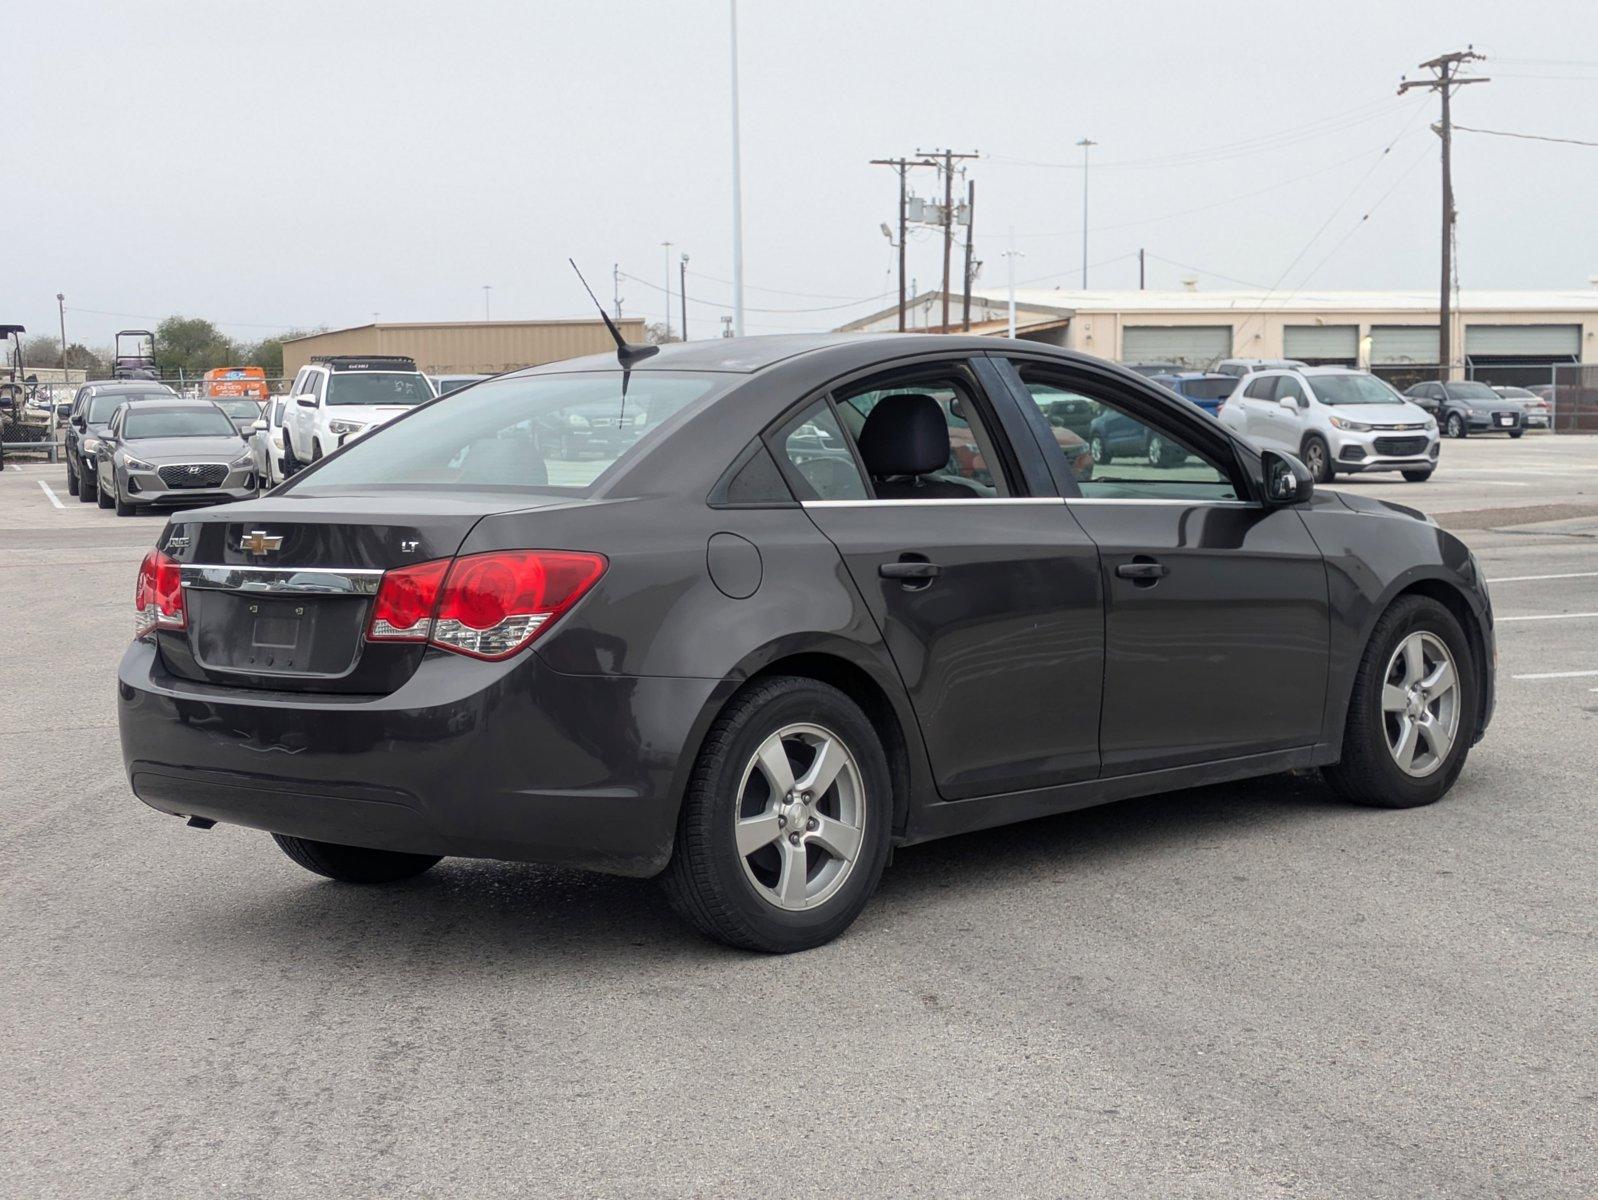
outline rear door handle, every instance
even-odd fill
[[[941,565],[922,560],[902,560],[897,562],[879,564],[879,575],[884,578],[917,581],[930,581],[941,574]]]
[[[1145,560],[1119,564],[1114,571],[1118,577],[1139,582],[1152,583],[1169,574],[1169,568],[1163,564],[1153,560]]]

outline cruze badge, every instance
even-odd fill
[[[282,536],[268,535],[265,531],[253,530],[243,535],[239,544],[240,549],[254,555],[260,555],[280,549],[283,541]]]

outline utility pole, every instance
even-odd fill
[[[964,262],[964,281],[962,315],[962,332],[969,332],[971,326],[970,317],[971,294],[973,277],[974,185],[974,181],[968,179],[967,186],[966,217],[966,236]]]
[[[1417,88],[1438,92],[1441,100],[1441,122],[1434,129],[1441,139],[1441,169],[1442,213],[1439,309],[1438,378],[1444,382],[1450,380],[1453,356],[1451,332],[1452,308],[1453,233],[1456,216],[1451,179],[1451,136],[1452,132],[1450,98],[1453,90],[1460,86],[1491,81],[1485,77],[1459,77],[1460,67],[1471,61],[1480,61],[1485,58],[1468,47],[1466,51],[1444,54],[1420,64],[1420,69],[1432,71],[1430,78],[1413,81],[1401,80],[1398,95]]]
[[[1146,284],[1145,261],[1145,250],[1141,247],[1138,252],[1139,276],[1139,291],[1145,290]]]
[[[1012,226],[1009,231],[1009,247],[1004,254],[1008,264],[1008,310],[1007,337],[1013,340],[1016,335],[1015,259],[1020,256],[1015,248],[1014,230]]]
[[[619,287],[621,275],[619,268],[619,263],[613,263],[613,318],[619,322],[622,316],[622,298],[619,292]]]
[[[681,310],[681,337],[685,343],[688,339],[688,330],[686,288],[686,268],[689,261],[689,256],[686,252],[680,256],[679,273],[680,286],[679,290]]]
[[[737,29],[737,0],[730,0],[730,37],[731,131],[732,212],[733,234],[733,313],[735,334],[741,337],[744,333],[743,233],[741,206],[741,175]]]
[[[56,297],[58,301],[58,313],[60,324],[62,381],[63,385],[67,380],[67,343],[64,319],[64,294],[58,293]]]
[[[957,153],[945,149],[928,152],[917,150],[916,154],[943,159],[939,165],[944,177],[945,193],[942,215],[943,237],[943,257],[941,323],[942,332],[948,332],[950,326],[949,311],[950,276],[952,255],[954,214],[953,207],[953,170],[955,161],[979,157],[976,153]]]
[[[665,340],[669,341],[672,335],[671,318],[671,302],[672,293],[671,289],[672,263],[671,257],[672,243],[668,241],[661,243],[665,251]]]
[[[907,170],[912,166],[936,166],[933,162],[924,159],[914,162],[901,157],[896,159],[881,159],[871,160],[871,165],[882,165],[894,167],[899,176],[898,255],[898,332],[905,332],[907,316],[906,271],[907,198]]]
[[[1088,179],[1089,149],[1098,144],[1085,136],[1076,143],[1083,150],[1083,169],[1082,173],[1083,191],[1082,244],[1081,286],[1084,291],[1088,288],[1088,226],[1089,200]]]
[[[484,294],[485,314],[485,323],[491,319],[490,294],[492,290],[492,285],[483,285],[482,290]]]

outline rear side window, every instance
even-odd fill
[[[780,451],[797,474],[800,500],[859,500],[867,498],[866,486],[853,454],[835,416],[826,401],[821,400],[806,409],[779,431],[777,441]]]
[[[738,376],[676,372],[632,372],[624,393],[620,370],[505,378],[460,390],[401,417],[354,442],[289,487],[313,495],[349,488],[371,491],[440,490],[518,490],[545,487],[587,489],[618,459],[655,440],[658,429],[683,409],[729,386]]]

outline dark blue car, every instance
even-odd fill
[[[1179,372],[1153,376],[1153,381],[1175,392],[1196,405],[1212,417],[1217,417],[1220,405],[1228,397],[1238,384],[1238,378],[1229,375],[1200,372]]]

